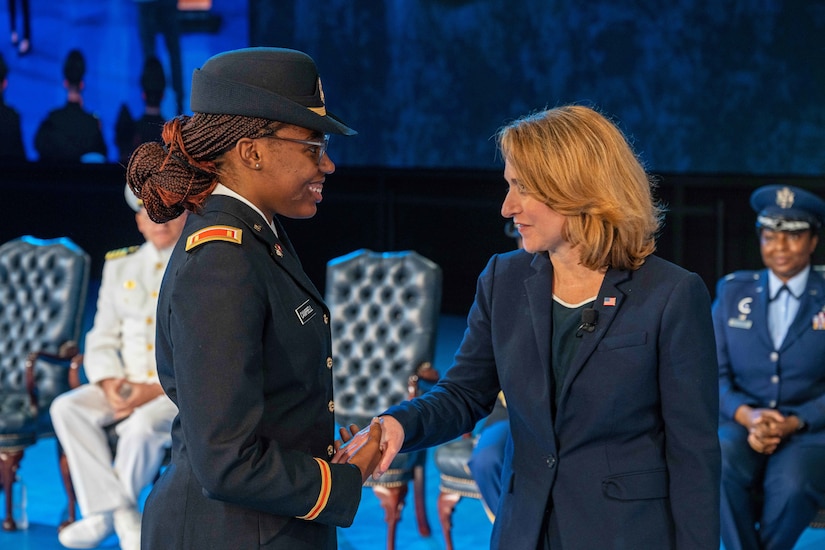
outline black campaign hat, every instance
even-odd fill
[[[311,57],[301,51],[279,48],[258,47],[229,51],[214,56],[193,72],[190,105],[192,112],[239,115],[264,118],[291,124],[324,133],[351,135],[358,133],[326,110],[324,94],[315,63]]]
[[[751,206],[758,214],[756,224],[757,228],[764,228],[775,231],[800,231],[812,229],[816,230],[821,227],[825,218],[825,200],[810,192],[796,187],[784,185],[768,185],[759,188],[752,193],[750,200]]]

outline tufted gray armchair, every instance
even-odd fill
[[[89,278],[90,260],[88,255],[68,238],[45,240],[25,236],[0,245],[0,478],[5,495],[5,519],[2,527],[7,530],[16,529],[12,512],[12,486],[25,449],[34,444],[39,436],[54,435],[48,413],[50,402],[59,394],[69,389],[69,361],[77,353]]]
[[[413,251],[379,253],[362,249],[327,262],[326,301],[331,313],[334,367],[335,416],[339,425],[346,426],[353,423],[363,428],[375,416],[390,406],[416,396],[426,384],[432,384],[439,376],[432,366],[441,301],[442,275],[439,265]],[[419,532],[425,537],[431,535],[424,504],[424,470],[426,451],[398,455],[380,481],[369,481],[384,510],[388,528],[387,549],[394,549],[396,528],[408,489],[408,482],[413,481],[416,514]]]

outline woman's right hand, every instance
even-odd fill
[[[400,423],[392,416],[382,416],[380,419],[382,423],[381,448],[382,453],[381,460],[373,475],[373,479],[377,480],[389,469],[392,462],[400,450],[405,438],[404,430]]]
[[[348,463],[353,464],[359,468],[362,478],[362,484],[366,482],[377,466],[381,458],[382,422],[375,417],[368,427],[356,432],[355,424],[350,426],[349,431],[352,435],[347,434],[345,428],[341,429],[342,439],[344,443],[340,445],[332,459],[332,463]]]

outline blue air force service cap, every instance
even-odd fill
[[[774,231],[794,232],[808,230],[818,230],[825,219],[825,200],[810,192],[796,187],[784,185],[768,185],[755,189],[750,198],[751,207],[757,212],[756,229],[764,228]]]

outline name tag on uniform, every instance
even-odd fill
[[[297,308],[294,310],[297,316],[302,325],[304,325],[315,316],[316,313],[309,299],[303,303]]]
[[[751,320],[735,318],[730,318],[728,321],[728,326],[733,327],[731,328],[750,329],[753,323]]]

